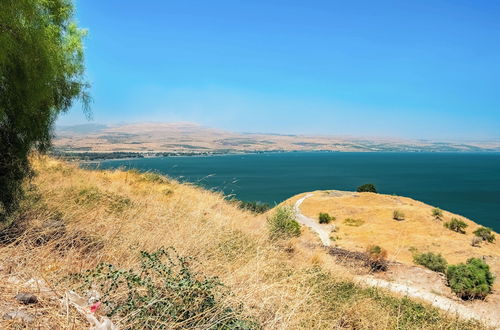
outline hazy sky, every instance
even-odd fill
[[[94,121],[100,123],[148,121],[191,121],[215,127],[237,131],[293,133],[347,134],[361,136],[396,136],[417,138],[500,139],[500,1],[423,0],[415,1],[358,1],[226,0],[174,1],[78,0],[77,18],[81,26],[90,29],[86,44],[87,75],[92,87]],[[77,106],[57,124],[77,124],[87,121]]]

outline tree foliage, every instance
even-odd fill
[[[449,229],[456,232],[460,233],[465,234],[465,228],[469,226],[463,221],[456,218],[452,218],[451,221],[445,223],[444,226]]]
[[[446,273],[448,284],[452,290],[462,299],[472,299],[483,298],[490,293],[494,282],[494,277],[490,271],[489,267],[483,260],[476,258],[471,258],[467,260],[466,264],[461,263],[461,264],[449,266]]]
[[[357,192],[368,192],[377,193],[377,192],[376,188],[374,184],[368,183],[369,184],[364,184],[360,186],[357,188]]]
[[[485,227],[480,227],[473,232],[474,234],[475,235],[480,238],[484,241],[491,243],[495,240],[495,236],[493,233],[491,228]]]
[[[21,182],[30,174],[28,156],[31,150],[46,151],[51,141],[53,124],[59,114],[69,109],[75,99],[80,99],[88,115],[89,97],[87,93],[88,85],[84,80],[84,72],[82,39],[86,33],[72,21],[73,7],[71,0],[1,0],[0,5],[0,186],[0,220],[16,209],[21,193]]]

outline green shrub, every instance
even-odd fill
[[[357,192],[368,192],[377,193],[377,192],[376,188],[374,184],[368,183],[369,184],[364,184],[360,186],[357,188]]]
[[[442,210],[439,208],[434,208],[432,211],[432,216],[437,220],[442,220],[443,214]]]
[[[444,226],[449,229],[456,232],[464,234],[466,233],[464,229],[469,226],[465,223],[465,222],[456,218],[452,218],[451,221],[444,223]]]
[[[405,215],[402,211],[398,210],[394,210],[393,215],[393,219],[399,221],[405,220]]]
[[[476,236],[480,238],[484,241],[490,242],[490,243],[494,241],[495,240],[495,236],[492,232],[492,229],[487,227],[481,227],[479,228],[473,232]]]
[[[109,317],[116,317],[125,328],[143,328],[148,329],[159,328],[235,328],[250,329],[256,326],[252,323],[241,319],[239,312],[225,305],[220,301],[228,294],[221,283],[217,278],[201,276],[193,271],[190,267],[193,261],[191,258],[178,256],[173,249],[160,249],[152,253],[141,251],[140,256],[140,267],[137,271],[133,269],[121,270],[110,264],[100,264],[94,269],[78,274],[74,274],[69,278],[83,284],[76,291],[84,292],[95,287],[99,287],[102,302]]]
[[[360,219],[346,218],[343,223],[349,226],[358,227],[364,224],[365,223],[364,221]]]
[[[445,258],[440,254],[435,254],[431,252],[426,253],[418,253],[413,256],[414,262],[427,268],[433,271],[437,272],[446,273],[447,262]]]
[[[490,271],[489,267],[483,260],[476,258],[471,258],[467,260],[466,264],[461,263],[461,264],[449,266],[446,273],[448,284],[454,293],[455,292],[461,299],[482,299],[491,292],[492,286],[494,281],[494,277]]]
[[[264,213],[268,211],[271,207],[268,203],[264,203],[259,201],[239,201],[239,205],[238,206],[242,209],[250,211],[254,213]]]
[[[299,223],[295,219],[295,214],[291,206],[285,205],[287,206],[278,206],[275,211],[274,214],[267,219],[268,224],[270,232],[271,238],[288,238],[296,236],[300,236],[301,232],[301,228]]]
[[[334,221],[335,219],[336,218],[331,216],[327,213],[319,213],[319,223],[322,224],[327,224],[331,221]]]

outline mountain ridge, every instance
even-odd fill
[[[115,125],[111,126],[96,124],[89,126],[60,127],[56,131],[54,142],[55,150],[61,152],[75,152],[79,153],[88,152],[102,153],[121,152],[146,153],[223,153],[246,152],[292,151],[326,151],[349,152],[471,152],[500,152],[500,141],[445,142],[426,140],[387,138],[371,138],[317,135],[306,135],[244,132],[239,133],[216,129],[189,122],[175,122],[171,123],[138,123]]]

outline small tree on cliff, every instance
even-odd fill
[[[368,183],[369,184],[364,184],[360,186],[357,188],[357,192],[368,192],[377,193],[377,192],[376,188],[374,184]]]
[[[33,150],[46,151],[51,141],[53,124],[60,113],[68,110],[75,99],[80,99],[88,115],[89,97],[87,93],[88,85],[83,78],[84,69],[82,39],[85,33],[72,21],[73,5],[71,0],[1,0],[0,6],[0,223],[16,208],[22,191],[21,184],[30,173],[28,155]]]

